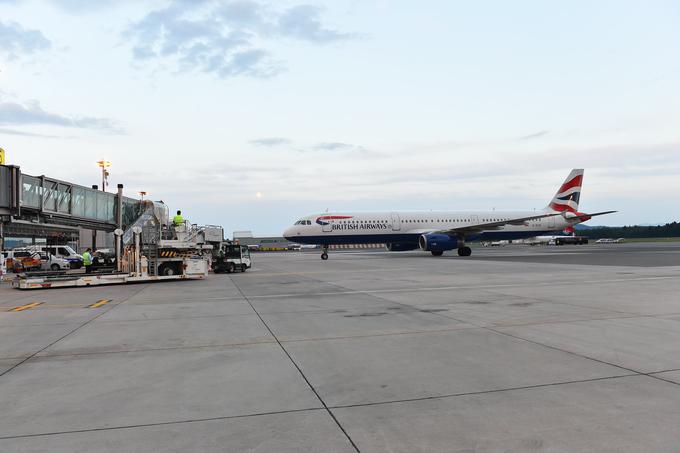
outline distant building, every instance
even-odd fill
[[[252,235],[248,236],[237,236],[235,231],[234,240],[238,240],[240,244],[249,246],[258,250],[265,251],[272,250],[270,251],[287,250],[294,244],[283,237],[253,237]]]
[[[234,231],[233,234],[233,238],[234,240],[244,238],[252,238],[254,237],[252,231],[246,230],[242,230],[244,231]]]

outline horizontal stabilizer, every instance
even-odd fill
[[[603,211],[605,212],[591,213],[565,213],[565,217],[567,220],[576,219],[583,221],[589,220],[591,218],[597,216],[609,214],[617,212],[618,211]]]
[[[619,212],[617,211],[603,211],[605,212],[600,212],[596,213],[586,214],[587,216],[592,217],[609,214]]]

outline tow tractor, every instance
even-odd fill
[[[232,273],[238,271],[244,272],[251,267],[251,262],[250,251],[247,246],[230,241],[226,241],[220,245],[218,249],[213,249],[213,261],[212,268],[215,273],[222,273],[220,272]]]
[[[114,232],[116,243],[116,252],[115,269],[88,274],[64,272],[36,273],[26,273],[17,275],[12,283],[14,287],[20,289],[30,289],[103,285],[172,280],[195,279],[206,279],[213,246],[205,241],[205,234],[201,229],[186,222],[179,226],[170,225],[167,205],[144,200],[142,208],[142,213],[135,223],[125,231],[118,229]]]

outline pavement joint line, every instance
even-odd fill
[[[582,322],[614,320],[625,319],[646,318],[651,316],[643,315],[634,315],[619,316],[595,317],[579,319],[562,320],[552,321],[539,321],[523,323],[495,324],[491,327],[498,328],[525,327],[560,324],[569,324]]]
[[[614,367],[640,375],[646,375],[646,373],[633,369],[612,363],[599,359],[567,350],[561,348],[525,338],[520,336],[497,330],[493,328],[486,328],[490,331],[513,338],[528,342],[537,345],[550,349],[562,352],[571,355]]]
[[[411,287],[369,290],[357,290],[328,292],[306,293],[290,293],[259,295],[249,295],[249,299],[275,298],[288,297],[301,297],[366,294],[395,293],[420,292],[473,289],[507,288],[512,287],[541,286],[570,286],[588,283],[610,283],[631,282],[649,280],[674,279],[680,279],[680,276],[661,276],[657,277],[645,277],[626,279],[618,279],[565,281],[551,282],[538,282],[514,283],[491,285],[464,285],[418,288]],[[323,283],[333,283],[316,280]]]
[[[76,434],[81,433],[142,428],[182,424],[197,423],[215,421],[236,419],[285,414],[305,412],[318,411],[325,410],[321,407],[310,407],[312,408],[295,409],[234,415],[228,416],[221,416],[205,418],[171,421],[130,425],[125,425],[108,427],[58,431],[52,432],[6,436],[0,436],[0,440],[4,440],[59,435]]]
[[[225,348],[231,348],[247,346],[273,344],[277,343],[273,340],[265,340],[261,341],[246,342],[236,343],[213,344],[186,346],[149,348],[122,350],[107,350],[91,352],[74,352],[66,353],[66,352],[50,354],[44,354],[33,357],[36,359],[66,357],[74,357],[100,355],[136,353],[147,352],[154,352],[180,350],[203,349],[216,348],[214,349]]]
[[[366,403],[361,403],[331,406],[330,409],[338,409],[366,407],[413,402],[454,398],[468,396],[481,395],[533,389],[566,385],[592,382],[640,376],[645,376],[645,374],[637,373],[631,373],[629,374],[608,376],[595,378],[548,383],[506,388],[455,393],[402,399],[381,401]]]
[[[74,333],[91,322],[102,316],[132,297],[146,289],[147,285],[144,285],[137,291],[131,294],[125,299],[122,300],[119,304],[113,305],[76,327],[57,339],[12,366],[6,370],[0,373],[0,378],[7,374],[39,354],[70,335]]]
[[[271,344],[278,344],[275,340],[258,341],[234,343],[212,344],[171,347],[149,348],[122,350],[117,350],[88,352],[59,353],[38,355],[35,359],[62,357],[89,356],[93,355],[133,353],[178,350],[203,349],[215,348],[215,349],[258,345]],[[407,331],[346,336],[281,339],[280,343],[290,343],[314,341],[324,341],[371,338],[391,336],[422,335],[452,332],[463,330],[483,329],[473,325],[468,326],[455,327],[448,329],[425,330],[419,331]],[[15,359],[20,357],[0,357],[0,359]]]
[[[253,311],[257,314],[262,323],[276,341],[283,352],[287,357],[311,390],[326,411],[333,420],[357,453],[360,453],[360,450],[347,431],[342,425],[333,412],[329,408],[329,407],[304,373],[302,369],[293,358],[268,324],[256,309],[248,298],[231,276],[228,277],[232,283],[251,307]]]
[[[45,303],[43,302],[34,302],[20,306],[15,307],[7,311],[12,312],[19,312],[31,309],[39,306]]]
[[[102,299],[91,305],[89,305],[89,308],[98,308],[107,304],[112,301],[110,300],[112,299]]]

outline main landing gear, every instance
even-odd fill
[[[322,250],[321,259],[323,260],[327,260],[328,258],[328,245],[324,245],[323,247],[322,245]]]
[[[462,234],[458,236],[458,247],[457,251],[459,256],[463,257],[470,256],[471,254],[471,248],[467,246],[465,246],[465,236]]]
[[[462,257],[470,256],[471,254],[471,248],[466,246],[462,247],[459,247],[457,251],[458,251],[458,255]]]

